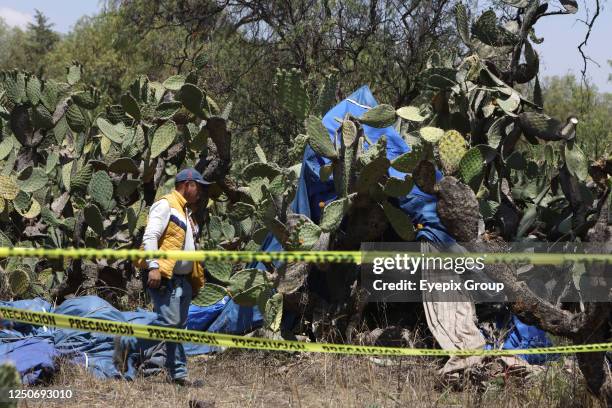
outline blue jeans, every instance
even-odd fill
[[[149,293],[153,302],[154,310],[158,315],[157,319],[151,325],[186,329],[189,306],[192,298],[192,288],[187,275],[173,275],[172,279],[168,282],[167,287],[163,289],[154,289],[148,288]],[[174,379],[183,378],[187,376],[186,358],[183,343],[166,342],[166,367],[170,376]]]

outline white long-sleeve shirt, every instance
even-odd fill
[[[148,220],[143,237],[144,250],[158,250],[158,242],[166,229],[171,217],[176,217],[178,221],[186,226],[186,230],[185,241],[183,245],[183,250],[191,251],[195,249],[195,237],[198,232],[198,227],[191,222],[191,211],[186,207],[186,218],[175,209],[170,207],[168,200],[162,199],[154,203],[151,207],[149,213]],[[184,261],[178,260],[174,266],[173,273],[180,275],[185,275],[191,273],[193,266],[192,261]],[[147,259],[148,268],[159,268],[158,260],[152,259]]]

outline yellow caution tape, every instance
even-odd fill
[[[0,321],[2,319],[73,330],[133,337],[152,340],[202,344],[219,347],[240,348],[278,351],[331,353],[349,355],[423,356],[504,356],[528,354],[563,354],[612,351],[612,343],[605,343],[539,348],[504,350],[486,350],[482,349],[466,350],[419,349],[409,348],[366,346],[304,342],[283,340],[276,340],[197,331],[112,321],[49,313],[31,311],[9,307],[0,306]]]
[[[506,263],[521,263],[559,265],[569,262],[593,262],[612,263],[612,254],[546,253],[430,253],[377,251],[373,252],[347,251],[279,251],[273,252],[251,251],[226,251],[212,250],[190,251],[177,250],[161,251],[146,251],[135,249],[120,249],[66,248],[53,249],[39,248],[15,248],[0,247],[0,258],[9,257],[43,257],[52,259],[65,258],[82,258],[127,259],[131,260],[142,259],[169,259],[189,261],[265,262],[279,261],[286,262],[343,263],[362,263],[362,255],[367,255],[365,261],[370,261],[375,257],[394,257],[399,253],[414,257],[482,257],[485,264]]]

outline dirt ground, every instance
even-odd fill
[[[464,380],[455,385],[443,384],[436,371],[445,360],[430,358],[410,358],[378,359],[362,356],[355,357],[315,354],[294,354],[241,350],[229,350],[218,355],[193,357],[189,359],[189,377],[204,380],[205,386],[198,388],[184,388],[165,383],[162,375],[138,379],[132,382],[117,380],[98,380],[81,367],[63,365],[48,387],[71,389],[75,396],[70,400],[38,400],[22,401],[21,407],[209,407],[361,407],[371,408],[388,407],[460,407],[464,406],[505,407],[597,407],[597,402],[586,393],[581,376],[571,369],[574,364],[569,360],[550,363],[539,373],[523,378],[502,374],[496,377],[484,376],[480,379]]]

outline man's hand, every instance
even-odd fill
[[[161,281],[161,274],[159,269],[150,269],[148,273],[148,279],[147,283],[148,287],[152,289],[156,289],[159,288]]]

